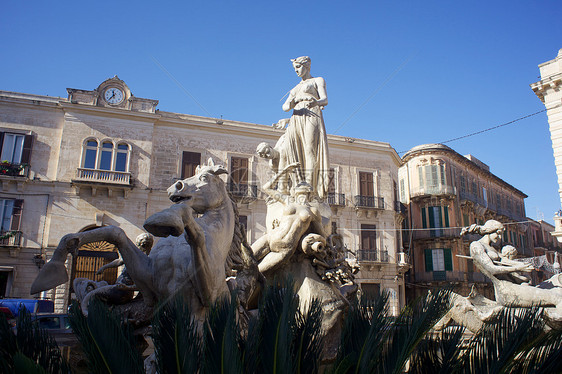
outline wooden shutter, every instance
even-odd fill
[[[444,262],[445,270],[448,271],[452,271],[453,269],[452,260],[452,256],[451,249],[443,249],[444,258]]]
[[[425,271],[428,272],[432,272],[433,270],[432,251],[431,249],[425,249]]]
[[[31,159],[31,154],[33,139],[33,135],[25,135],[24,140],[22,153],[21,160],[21,164],[29,164]]]
[[[232,157],[231,160],[231,176],[233,183],[237,184],[241,184],[248,185],[248,158]]]
[[[361,172],[359,173],[360,181],[360,195],[363,196],[374,196],[374,191],[373,174],[368,172]]]
[[[21,221],[21,217],[23,205],[23,200],[16,200],[15,199],[13,208],[12,215],[10,230],[20,230]]]
[[[424,229],[427,228],[426,213],[426,208],[424,207],[421,208],[422,222],[422,226]]]
[[[185,151],[182,154],[182,159],[181,178],[183,179],[188,178],[195,175],[195,170],[197,166],[201,164],[201,153]]]
[[[434,211],[434,207],[428,207],[429,223],[429,227],[431,228],[435,228]]]
[[[372,250],[376,249],[376,226],[374,225],[366,224],[362,224],[361,227],[361,238],[362,248],[360,249],[368,250]]]
[[[0,132],[0,154],[1,154],[3,146],[4,132]],[[0,161],[2,161],[1,159]]]
[[[328,193],[335,193],[336,191],[336,182],[335,177],[336,175],[335,170],[334,168],[330,168],[328,174]]]
[[[449,227],[449,214],[448,210],[449,210],[448,206],[444,206],[443,208],[444,216],[444,220],[445,226],[443,227]]]

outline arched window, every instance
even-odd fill
[[[119,142],[116,147],[112,140],[104,140],[100,143],[97,139],[90,139],[85,139],[83,146],[83,155],[82,168],[87,169],[102,170],[124,172],[128,172],[131,149],[130,145],[124,142]]]
[[[128,164],[130,150],[130,146],[125,143],[121,143],[117,145],[117,147],[115,155],[115,171],[127,172],[128,170]]]
[[[83,167],[89,169],[96,169],[98,144],[97,140],[93,139],[88,139],[84,142],[83,161]]]

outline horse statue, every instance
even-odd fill
[[[239,223],[236,205],[227,192],[224,181],[218,176],[228,173],[226,169],[210,160],[206,164],[198,166],[194,176],[177,182],[168,188],[167,193],[174,205],[149,217],[144,224],[144,228],[153,235],[161,237],[148,256],[143,252],[128,238],[123,230],[114,226],[108,226],[89,231],[65,235],[60,241],[51,259],[41,270],[31,287],[32,294],[53,288],[69,280],[64,263],[69,253],[75,257],[83,244],[104,240],[115,245],[119,251],[134,285],[142,294],[145,303],[148,307],[179,294],[187,300],[196,319],[202,321],[208,307],[216,300],[229,294],[226,278],[235,274],[236,269],[243,278],[235,283],[246,288],[238,291],[248,299],[261,279],[253,254],[246,240],[243,226]]]

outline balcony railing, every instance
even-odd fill
[[[345,194],[341,193],[328,193],[327,197],[327,201],[329,205],[340,206],[345,206],[346,204],[345,198]]]
[[[22,231],[13,230],[11,231],[4,231],[0,232],[0,246],[20,246],[21,243]]]
[[[427,229],[421,229],[413,231],[413,240],[423,239],[444,238],[460,238],[460,228],[429,228]]]
[[[473,282],[484,283],[489,281],[482,273],[476,272],[447,271],[439,271],[427,272],[421,271],[423,272],[416,272],[413,277],[416,282],[440,282],[444,281],[453,282]]]
[[[124,185],[130,185],[130,173],[126,172],[112,171],[106,170],[92,169],[78,168],[77,171],[76,181],[93,182],[106,183]]]
[[[363,262],[388,262],[388,252],[374,249],[361,249],[357,251],[357,253],[358,261]]]
[[[257,185],[251,185],[247,184],[231,182],[227,184],[228,191],[235,197],[250,198],[257,198],[258,190]]]
[[[456,195],[456,188],[452,186],[446,185],[442,185],[438,186],[422,186],[412,190],[411,198],[424,196],[429,195]]]
[[[488,202],[484,199],[476,195],[461,190],[460,195],[461,200],[468,200],[480,205],[484,207],[488,207]]]
[[[382,197],[356,195],[355,198],[355,206],[358,207],[365,208],[384,209],[384,198]]]
[[[28,164],[22,164],[6,162],[0,162],[0,176],[6,176],[27,177],[29,174],[29,170],[30,168]]]
[[[394,201],[394,208],[396,212],[402,214],[406,214],[406,212],[407,210],[405,205],[399,201]]]

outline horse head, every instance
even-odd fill
[[[225,183],[219,176],[228,173],[224,166],[214,164],[213,160],[210,157],[207,163],[197,167],[195,175],[175,183],[167,189],[169,199],[175,203],[181,202],[188,205],[197,213],[201,214],[208,210],[219,206],[228,196],[226,192]]]

